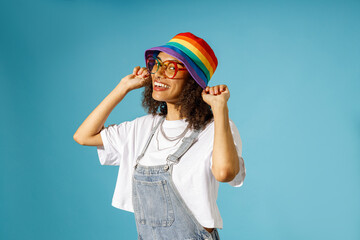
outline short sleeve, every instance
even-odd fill
[[[240,169],[238,173],[232,181],[228,182],[231,186],[235,187],[239,187],[242,186],[246,175],[246,170],[244,162],[244,160],[242,157],[242,143],[239,132],[236,126],[232,120],[230,118],[230,124],[232,135],[233,135],[234,143],[235,146],[238,154],[239,159],[239,163]]]
[[[97,151],[101,165],[114,165],[112,166],[120,165],[120,161],[124,154],[125,149],[124,149],[129,142],[132,137],[135,121],[126,121],[120,124],[112,124],[102,129],[100,132],[103,144],[102,146],[97,146]]]

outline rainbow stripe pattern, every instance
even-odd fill
[[[200,38],[189,32],[183,32],[185,33],[180,33],[174,36],[169,42],[164,45],[157,47],[150,48],[145,51],[145,61],[150,56],[155,56],[161,51],[166,53],[176,58],[183,63],[195,81],[204,89],[205,89],[214,73],[217,67],[218,63],[217,59],[212,49],[207,43],[204,39]]]

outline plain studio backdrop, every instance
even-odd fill
[[[134,214],[114,208],[111,203],[117,175],[118,167],[100,165],[95,147],[82,146],[73,141],[73,134],[90,113],[135,66],[145,66],[144,50],[167,43],[177,33],[189,31],[206,40],[214,50],[219,62],[218,67],[209,85],[226,84],[230,89],[229,113],[238,128],[242,141],[247,174],[243,187],[235,188],[220,182],[218,204],[225,226],[219,232],[222,239],[260,240],[360,239],[360,50],[360,1],[176,1],[44,0],[22,1],[0,1],[0,104],[1,109],[0,226],[0,239],[54,240],[73,239],[137,239]],[[141,88],[129,93],[110,115],[105,125],[120,123],[147,114],[141,106]]]

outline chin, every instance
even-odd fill
[[[178,97],[170,96],[167,94],[166,93],[166,98],[162,97],[163,96],[161,92],[153,91],[152,94],[152,98],[157,101],[171,103],[175,103],[178,99]]]
[[[157,101],[165,101],[165,99],[161,98],[160,99],[158,95],[157,97],[155,96],[154,95],[154,91],[152,94],[152,98]],[[155,95],[156,95],[156,94],[155,93]]]

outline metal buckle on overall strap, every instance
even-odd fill
[[[167,161],[172,162],[174,163],[172,164],[178,164],[179,163],[179,159],[176,157],[172,155],[170,155],[167,157]]]
[[[134,166],[135,170],[137,166],[138,166],[139,162],[144,155],[144,153],[142,153],[137,157],[136,164]]]

